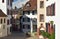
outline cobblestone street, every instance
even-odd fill
[[[9,36],[0,38],[1,39],[36,39],[38,38],[30,37],[25,37],[27,36],[23,33],[16,32],[14,33],[13,33]]]

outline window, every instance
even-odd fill
[[[2,3],[4,3],[4,0],[2,0]]]
[[[9,20],[7,20],[7,25],[9,25]]]
[[[12,17],[10,20],[10,24],[12,24]]]
[[[37,25],[33,25],[33,31],[36,32],[37,32]]]
[[[25,14],[23,11],[23,16]]]
[[[30,25],[26,26],[29,28],[27,29],[30,29]]]
[[[7,8],[7,12],[8,16],[9,14],[10,13],[8,9]]]
[[[46,32],[48,32],[48,27],[49,23],[46,23]]]
[[[33,16],[35,14],[33,10],[32,12]]]
[[[7,5],[8,4],[9,6],[9,0],[8,1]]]
[[[30,7],[31,6],[30,3],[26,3],[28,4],[25,6]]]
[[[25,19],[23,17],[23,22],[25,22]]]
[[[35,18],[34,17],[33,22],[37,22],[37,19]]]
[[[30,18],[27,18],[27,21],[30,22]]]
[[[46,11],[47,13],[46,12],[47,16],[55,16],[55,3],[47,7]]]
[[[44,8],[44,1],[40,1],[40,8]]]
[[[32,11],[32,15],[36,15],[37,13],[36,9],[35,11]]]
[[[11,12],[10,15],[12,15],[12,10],[9,12]]]
[[[34,12],[36,16],[37,12],[37,11],[35,10]]]
[[[4,23],[6,23],[6,19],[4,17]]]
[[[40,22],[44,22],[44,15],[42,14],[40,14]]]
[[[25,29],[25,25],[23,25],[23,29]]]
[[[53,16],[55,16],[55,2],[52,6],[53,8],[52,12],[53,10],[52,14],[53,12]]]
[[[2,21],[3,21],[1,18],[1,23],[2,25]]]

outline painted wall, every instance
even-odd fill
[[[4,0],[4,3],[2,3],[2,0],[0,0],[0,8],[6,15],[7,13],[7,2],[8,1]]]
[[[0,37],[8,36],[7,35],[7,17],[2,17],[0,17],[0,19],[3,19],[2,21],[3,21],[1,25],[0,23]],[[6,23],[4,23],[4,19],[5,18],[6,20],[5,19]],[[6,27],[3,27],[4,26]]]
[[[44,28],[45,27],[45,23],[46,13],[46,0],[37,0],[37,28],[39,28],[41,24],[42,23],[43,23]],[[40,21],[40,14],[44,14],[44,22],[41,22]],[[44,1],[44,8],[40,8],[40,1]]]
[[[28,14],[23,15],[23,18],[28,18],[26,17],[31,18],[33,19],[34,18],[38,19],[37,18],[37,13],[36,15],[32,15],[32,14],[31,12],[29,16]],[[23,22],[23,20],[20,21],[24,24],[30,24],[30,22],[25,22],[27,23]]]
[[[10,0],[9,1],[9,5],[7,4],[8,2],[8,0],[4,0],[4,3],[2,3],[2,0],[0,0],[0,8],[8,17],[7,18],[10,22],[11,16],[12,15],[7,15],[7,9],[11,10],[12,6],[10,4]],[[9,24],[8,26],[7,24],[8,30],[8,34],[12,33],[10,31],[11,24]],[[12,3],[12,2],[11,1],[11,3]]]
[[[24,14],[21,20],[22,25],[30,25],[31,27],[31,17],[32,19],[36,18],[37,20],[37,14],[33,15],[31,11],[29,15],[26,13]],[[30,22],[23,22],[23,18],[30,18]],[[31,29],[23,29],[23,32],[27,32],[32,30]],[[34,22],[32,23],[35,25],[38,23]]]
[[[46,22],[53,21],[54,21],[54,24],[57,24],[55,23],[56,21],[56,9],[55,12],[55,16],[46,16],[46,20],[45,18]],[[46,7],[51,5],[51,4],[55,3],[55,9],[56,7],[56,0],[49,0],[47,1],[46,2]]]

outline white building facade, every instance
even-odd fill
[[[48,17],[46,13],[46,20],[45,18],[46,22],[54,21],[54,24],[57,24],[55,23],[56,21],[56,11],[57,10],[53,10],[55,12],[51,12],[55,14],[51,16],[50,14]],[[54,9],[56,8],[56,0],[47,0],[46,3],[46,8],[54,4],[55,4],[54,7]],[[46,12],[47,14],[47,11]]]
[[[8,36],[7,35],[7,15],[5,14],[4,13],[0,8],[0,37]]]
[[[10,29],[11,25],[10,21],[11,22],[10,18],[11,20],[11,15],[12,11],[11,13],[12,5],[12,1],[14,0],[0,0],[0,9],[8,16],[7,19],[8,24],[7,25],[8,29],[7,27],[8,33],[9,34],[11,34]]]
[[[31,32],[31,33],[35,30],[36,33],[37,29],[37,12],[34,13],[34,16],[32,13],[34,12],[28,11],[30,12],[29,15],[27,14],[28,12],[24,14],[21,20],[21,21],[23,28],[23,32]],[[35,29],[32,28],[35,26]]]
[[[11,22],[12,15],[11,17],[12,13],[12,1],[14,0],[8,0],[7,3],[7,13],[8,17],[7,20],[8,18],[7,23],[8,27],[7,31],[8,29],[8,34],[11,34],[11,29],[10,29],[12,25]]]
[[[0,0],[0,8],[7,16],[7,2],[8,1],[4,0],[4,3],[3,0]]]
[[[32,35],[33,32],[37,32],[37,8],[36,10],[37,6],[35,5],[37,5],[36,1],[38,0],[30,0],[27,2],[26,3],[23,8],[23,15],[21,20],[22,28],[23,32],[27,32],[26,33],[30,32]],[[31,2],[35,1],[34,2],[34,3]]]

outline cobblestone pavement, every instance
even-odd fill
[[[27,36],[23,33],[15,32],[17,33],[13,33],[9,36],[0,38],[1,39],[36,39],[38,38],[32,37],[25,37]]]

